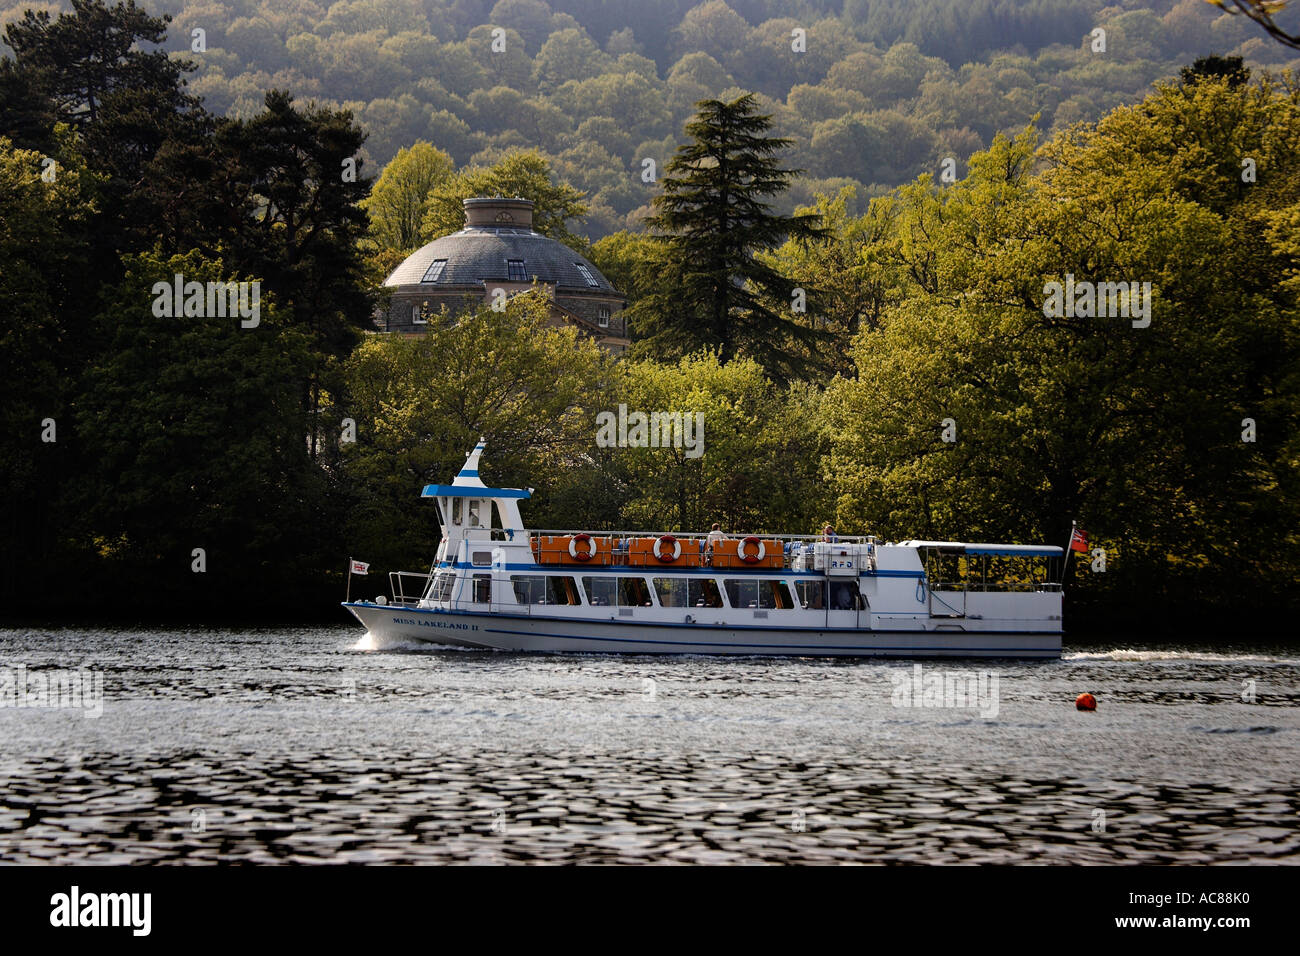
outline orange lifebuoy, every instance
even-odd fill
[[[597,545],[590,535],[585,533],[581,533],[570,538],[569,551],[571,557],[579,561],[588,561],[595,557],[597,550]],[[585,555],[578,552],[577,545],[579,541],[589,545],[589,549]]]
[[[681,544],[673,535],[664,535],[656,539],[653,548],[653,552],[656,559],[665,563],[670,563],[679,559],[681,555]],[[665,557],[661,551],[661,547],[665,547],[671,545],[672,551],[671,557]]]
[[[753,536],[748,536],[741,540],[737,547],[737,555],[743,562],[751,564],[761,561],[765,555],[765,546],[762,540]],[[747,551],[747,546],[752,545],[756,545],[757,549],[756,553],[751,555]]]

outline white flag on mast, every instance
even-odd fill
[[[364,575],[368,574],[369,564],[352,559],[350,559],[351,568],[349,572],[353,574]]]

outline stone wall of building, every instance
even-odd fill
[[[559,295],[555,300],[567,309],[599,326],[602,310],[608,315],[608,325],[603,328],[609,335],[625,337],[625,319],[622,313],[623,303],[620,298],[600,296],[573,296]]]
[[[427,331],[436,324],[435,319],[442,306],[446,305],[449,314],[456,315],[471,311],[483,305],[486,300],[481,296],[470,293],[446,291],[424,295],[397,292],[392,295],[387,310],[378,317],[376,325],[380,331],[414,333]],[[558,304],[600,328],[602,332],[615,337],[626,337],[626,323],[623,313],[622,298],[596,295],[586,296],[560,295],[555,298]],[[430,324],[416,323],[413,319],[413,308],[425,302],[429,304]],[[600,326],[602,310],[608,314],[608,326]]]

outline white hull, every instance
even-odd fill
[[[382,640],[416,640],[435,644],[520,652],[612,653],[779,656],[1060,658],[1062,637],[1059,631],[1038,632],[1027,630],[965,629],[975,624],[943,623],[903,630],[848,628],[784,628],[768,626],[749,627],[697,624],[647,624],[532,615],[457,612],[356,602],[345,605],[373,636]]]

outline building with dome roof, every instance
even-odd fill
[[[519,198],[485,197],[465,199],[466,226],[458,232],[432,241],[407,257],[383,283],[391,292],[388,309],[377,318],[383,331],[411,334],[426,332],[430,322],[438,323],[443,306],[452,315],[491,303],[501,289],[507,297],[539,286],[551,299],[551,321],[557,326],[572,325],[614,354],[621,354],[629,345],[622,311],[627,301],[589,261],[567,246],[532,230],[533,201]]]

